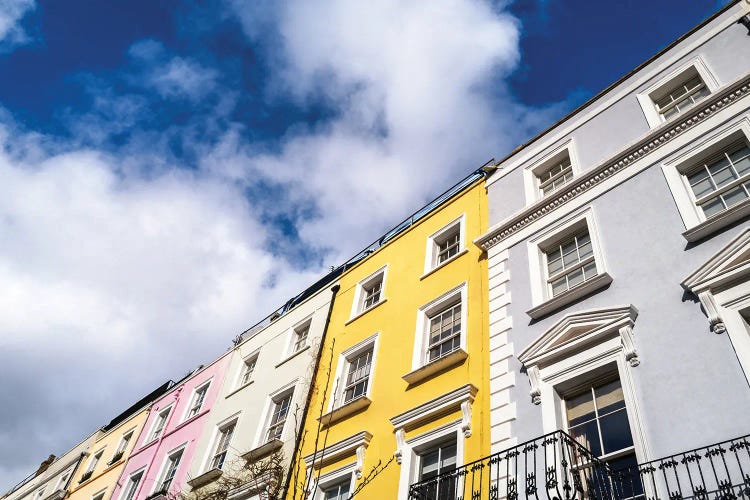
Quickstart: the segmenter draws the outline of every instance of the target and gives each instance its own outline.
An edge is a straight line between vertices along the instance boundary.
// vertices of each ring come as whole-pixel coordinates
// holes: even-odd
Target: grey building
[[[489,270],[492,456],[411,488],[414,499],[447,487],[463,498],[642,498],[750,498],[750,203],[750,1],[740,0],[730,4],[544,132],[496,164],[486,182],[490,213],[490,230],[475,242],[487,252]]]

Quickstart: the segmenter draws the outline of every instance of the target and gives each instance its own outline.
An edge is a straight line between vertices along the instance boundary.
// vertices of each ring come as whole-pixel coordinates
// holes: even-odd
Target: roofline
[[[677,38],[665,47],[583,103],[559,120],[534,136],[526,142],[516,147],[507,155],[499,160],[496,165],[500,165],[526,149],[538,141],[558,127],[591,106],[629,78],[650,64],[693,34],[704,27],[725,12],[744,0],[731,0],[728,4],[718,10],[688,31]]]

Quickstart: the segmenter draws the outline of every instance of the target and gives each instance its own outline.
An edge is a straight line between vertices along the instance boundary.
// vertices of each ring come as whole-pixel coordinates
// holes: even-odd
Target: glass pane
[[[750,172],[750,156],[745,156],[745,157],[737,159],[735,163],[735,167],[738,172],[741,176],[746,174]],[[745,150],[746,155],[748,150]]]
[[[715,214],[723,211],[724,207],[723,203],[719,197],[706,201],[701,207],[705,213],[706,217],[710,217]]]
[[[713,179],[717,187],[721,187],[729,183],[737,178],[737,176],[732,169],[728,165],[727,161],[727,166],[723,169],[712,172]]]
[[[627,416],[627,412],[623,409],[600,418],[600,424],[604,449],[604,453],[609,453],[633,446],[633,442]]]
[[[620,381],[616,380],[599,387],[595,388],[596,404],[599,415],[602,415],[625,407],[624,397]]]
[[[588,241],[587,241],[581,244],[579,251],[581,260],[585,259],[593,254],[592,244],[590,240],[588,240],[588,235],[587,237],[586,237]]]
[[[570,435],[580,444],[589,450],[593,455],[598,456],[602,455],[599,441],[597,423],[595,419],[588,422],[574,427],[569,428]]]
[[[557,273],[562,270],[563,266],[562,265],[562,260],[558,258],[559,259],[548,261],[548,267],[549,275],[551,276]]]
[[[584,269],[585,280],[588,280],[597,274],[596,263],[592,262],[583,267],[583,271]]]
[[[423,480],[430,479],[438,474],[439,466],[439,450],[435,450],[422,456],[422,470],[421,479]]]
[[[592,392],[588,391],[580,395],[566,400],[567,416],[568,422],[570,426],[574,426],[580,423],[593,419],[595,415]]]
[[[568,279],[569,287],[571,288],[583,282],[583,269],[578,269],[568,274]]]
[[[552,295],[555,296],[567,290],[567,286],[566,277],[564,276],[556,280],[551,283]]]
[[[677,107],[671,108],[662,114],[667,119],[671,118],[673,116],[677,115],[679,112],[678,108]]]
[[[731,206],[742,201],[747,198],[747,194],[742,186],[738,186],[723,194],[722,196],[727,207]]]

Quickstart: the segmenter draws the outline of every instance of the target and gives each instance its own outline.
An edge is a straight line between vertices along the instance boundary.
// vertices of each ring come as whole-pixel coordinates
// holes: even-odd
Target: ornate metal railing
[[[647,499],[667,499],[671,500],[692,499],[700,500],[717,499],[723,500],[750,499],[750,435],[699,448],[612,472],[611,476],[616,491],[631,491],[634,485],[642,485],[643,496]]]
[[[496,500],[500,499],[565,500],[678,500],[685,499],[708,500],[750,500],[750,435],[730,440],[624,469],[614,470],[567,434],[561,431],[556,431],[411,485],[409,492],[409,500]]]

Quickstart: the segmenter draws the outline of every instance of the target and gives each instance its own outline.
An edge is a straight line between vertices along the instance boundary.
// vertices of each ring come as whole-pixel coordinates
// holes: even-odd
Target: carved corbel
[[[625,325],[619,329],[625,358],[632,367],[638,366],[640,362],[636,348],[635,348],[633,331],[631,325]]]
[[[527,369],[527,374],[529,378],[531,386],[530,394],[531,398],[533,404],[537,405],[541,404],[541,398],[540,379],[539,370],[537,366],[532,366]]]
[[[394,455],[398,464],[402,464],[402,455],[406,445],[405,438],[405,431],[402,427],[396,430],[395,434],[397,445],[397,449]]]
[[[716,334],[721,334],[725,332],[726,328],[722,318],[720,316],[717,304],[713,295],[710,291],[703,291],[698,294],[699,299],[708,317],[711,331]]]
[[[361,479],[363,474],[364,461],[365,457],[365,451],[366,449],[364,445],[359,445],[356,450],[356,464],[354,472],[357,479]]]
[[[461,429],[463,432],[465,438],[469,438],[472,434],[471,423],[471,414],[472,416],[471,403],[468,401],[463,401],[461,404],[462,420],[461,425]]]

